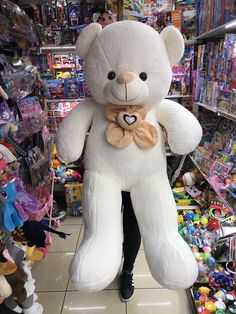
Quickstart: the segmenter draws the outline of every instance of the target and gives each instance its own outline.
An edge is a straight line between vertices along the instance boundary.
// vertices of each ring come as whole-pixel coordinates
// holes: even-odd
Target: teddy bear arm
[[[68,162],[72,162],[78,159],[81,155],[83,148],[86,135],[92,123],[93,114],[94,110],[94,103],[91,99],[78,104],[63,121],[60,126],[57,133],[56,144],[59,155],[61,160]]]
[[[159,106],[157,110],[157,118],[158,122],[164,126],[167,132],[168,136],[168,142],[173,152],[182,155],[187,154],[193,151],[197,147],[200,142],[202,135],[202,129],[200,124],[194,115],[188,110],[181,105],[173,101],[169,100],[164,100]]]

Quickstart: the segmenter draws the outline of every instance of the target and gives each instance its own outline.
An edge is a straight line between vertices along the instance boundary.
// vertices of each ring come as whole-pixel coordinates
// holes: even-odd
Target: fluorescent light
[[[149,274],[134,274],[135,279],[137,277],[151,277],[151,275]]]
[[[172,304],[169,302],[159,302],[157,303],[139,303],[136,305],[141,306],[167,306]]]
[[[225,27],[226,29],[236,26],[236,20],[234,20],[231,22],[226,24]]]
[[[83,311],[86,310],[84,311],[91,310],[103,310],[107,308],[104,306],[100,306],[98,307],[68,307],[67,309],[70,311],[81,311],[79,310]]]

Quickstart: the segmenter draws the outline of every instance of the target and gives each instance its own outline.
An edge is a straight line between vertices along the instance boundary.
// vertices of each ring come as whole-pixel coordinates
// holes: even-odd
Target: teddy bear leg
[[[152,276],[163,286],[170,289],[184,289],[190,287],[196,280],[198,273],[198,269],[196,261],[189,247],[179,234],[177,227],[177,213],[176,206],[167,176],[163,172],[162,176],[152,176],[144,180],[132,188],[131,195],[135,213],[137,218],[144,246],[145,253]]]
[[[70,266],[70,275],[76,286],[80,290],[89,292],[102,290],[113,281],[120,267],[122,256],[122,240],[123,236],[121,220],[121,187],[112,179],[92,171],[85,171],[83,186],[84,184],[83,202],[82,206],[85,229],[84,237],[80,247],[74,256]]]

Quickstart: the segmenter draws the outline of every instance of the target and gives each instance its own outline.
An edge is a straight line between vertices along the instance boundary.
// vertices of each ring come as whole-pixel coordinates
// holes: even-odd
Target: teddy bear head
[[[145,105],[150,108],[162,101],[168,93],[172,77],[171,66],[178,62],[182,56],[184,51],[184,42],[181,33],[175,28],[171,26],[164,29],[160,34],[152,28],[142,23],[133,21],[121,21],[109,25],[102,29],[101,25],[97,23],[93,23],[88,26],[82,31],[77,40],[76,47],[76,53],[85,60],[85,64],[84,69],[86,82],[94,99],[100,104],[129,105]]]

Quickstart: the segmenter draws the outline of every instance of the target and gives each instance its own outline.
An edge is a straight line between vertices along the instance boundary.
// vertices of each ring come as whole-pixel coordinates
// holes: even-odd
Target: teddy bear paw
[[[108,257],[108,254],[94,256],[92,250],[79,250],[75,255],[71,263],[70,268],[70,272],[71,278],[76,288],[81,291],[88,292],[93,292],[102,290],[108,286],[112,282],[116,276],[120,266],[121,262],[121,253],[112,255]]]

